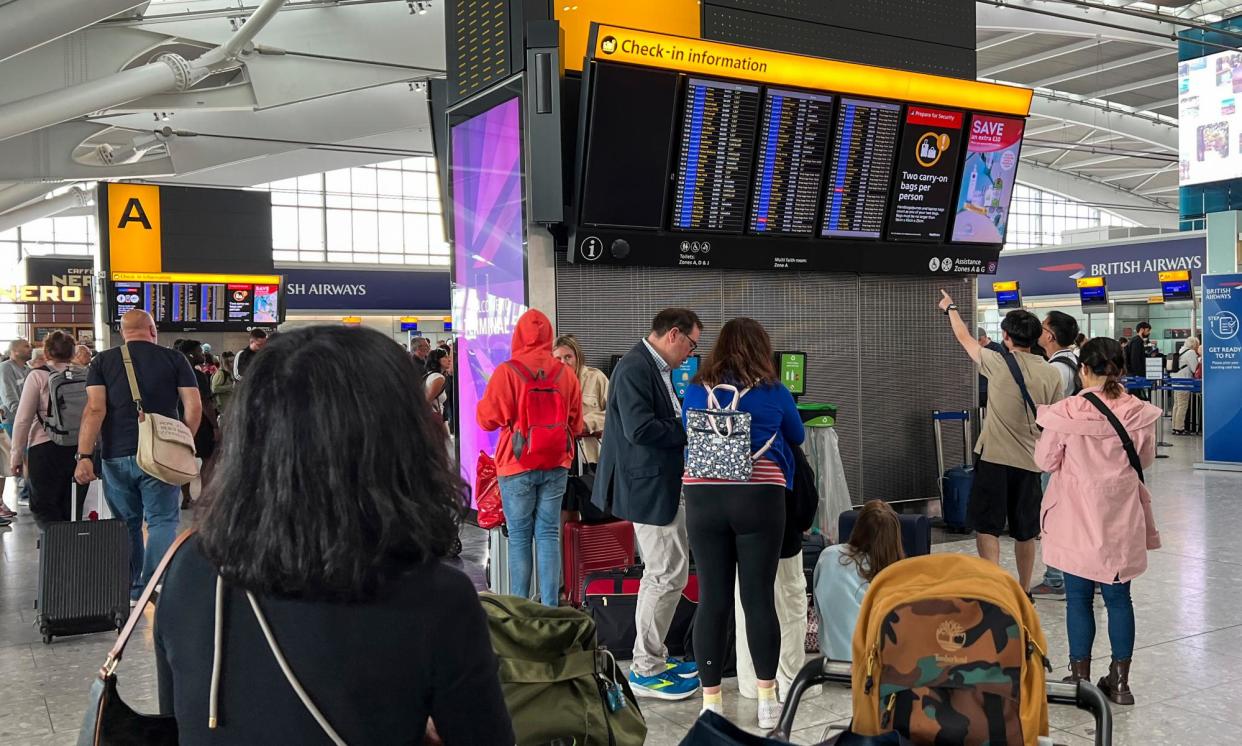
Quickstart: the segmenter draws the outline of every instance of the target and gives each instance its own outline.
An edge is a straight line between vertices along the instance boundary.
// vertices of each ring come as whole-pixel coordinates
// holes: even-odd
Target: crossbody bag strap
[[[138,385],[131,355],[127,342],[121,346],[121,352],[131,394],[133,400],[140,414],[143,412],[141,394]]]
[[[105,678],[114,673],[122,657],[126,646],[138,622],[150,601],[155,589],[161,582],[174,556],[179,549],[196,531],[192,529],[177,537],[167,551],[148,582],[135,606],[130,612],[129,617],[100,670],[100,675]]]
[[[1100,411],[1106,418],[1112,426],[1121,440],[1130,464],[1137,474],[1141,482],[1145,482],[1145,477],[1137,450],[1130,436],[1122,424],[1110,408],[1093,393],[1087,393],[1082,396]]]
[[[1003,355],[1007,365],[1019,389],[1023,399],[1032,416],[1037,417],[1037,409],[1026,384],[1025,379],[1015,355],[1011,352],[1008,352]]]

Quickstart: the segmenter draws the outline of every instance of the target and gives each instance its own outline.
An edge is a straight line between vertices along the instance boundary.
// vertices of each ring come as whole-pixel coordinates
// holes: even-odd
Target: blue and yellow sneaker
[[[662,672],[654,676],[641,676],[632,671],[628,674],[628,679],[635,696],[675,701],[682,700],[694,695],[700,689],[700,681],[696,678],[682,678],[668,671]]]
[[[698,678],[698,673],[697,663],[693,661],[685,661],[675,658],[668,658],[666,671],[682,678]]]

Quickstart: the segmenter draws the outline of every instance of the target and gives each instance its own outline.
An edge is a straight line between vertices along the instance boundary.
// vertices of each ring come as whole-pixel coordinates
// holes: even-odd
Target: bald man
[[[131,539],[131,600],[137,599],[177,533],[180,515],[181,487],[162,482],[140,470],[136,462],[138,439],[138,411],[132,396],[120,347],[101,352],[90,365],[87,380],[87,402],[80,430],[75,478],[82,485],[96,479],[94,457],[102,457],[105,498],[114,514],[127,523]],[[157,345],[156,325],[148,313],[137,308],[123,315],[120,330],[124,345],[128,347],[144,411],[182,419],[192,432],[197,430],[203,409],[196,378],[185,355]],[[144,552],[142,526],[145,515],[148,539]],[[96,453],[97,440],[101,451]]]

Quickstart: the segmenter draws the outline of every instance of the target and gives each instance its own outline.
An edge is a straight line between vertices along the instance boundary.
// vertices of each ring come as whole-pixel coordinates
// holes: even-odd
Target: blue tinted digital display
[[[1162,283],[1162,292],[1165,301],[1188,300],[1193,300],[1193,297],[1190,280],[1182,280],[1184,281],[1166,282]]]
[[[672,371],[672,378],[675,391],[679,399],[684,399],[687,390],[691,382],[698,372],[700,365],[700,357],[696,355],[689,358],[679,367]]]
[[[1016,290],[1010,291],[1001,291],[997,292],[996,296],[998,308],[1003,309],[1020,309],[1022,306],[1020,291]]]
[[[1079,289],[1081,304],[1085,306],[1096,305],[1108,305],[1107,289],[1104,287],[1085,287]]]

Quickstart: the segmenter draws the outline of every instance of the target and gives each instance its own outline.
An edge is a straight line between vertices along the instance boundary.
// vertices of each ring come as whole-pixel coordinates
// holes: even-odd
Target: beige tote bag
[[[144,411],[129,348],[126,343],[121,349],[130,390],[138,412],[138,448],[136,458],[138,467],[147,474],[166,483],[179,486],[188,484],[198,476],[199,468],[197,461],[193,434],[187,426],[178,419]]]

